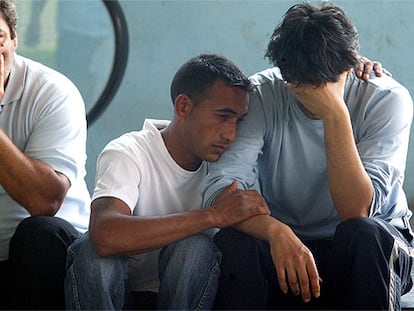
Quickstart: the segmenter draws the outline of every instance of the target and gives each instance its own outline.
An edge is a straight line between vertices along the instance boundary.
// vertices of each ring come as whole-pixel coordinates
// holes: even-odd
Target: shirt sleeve
[[[77,177],[84,175],[84,167],[86,160],[86,122],[84,102],[76,87],[69,81],[63,78],[59,78],[59,80],[52,83],[48,83],[39,93],[35,103],[33,104],[34,108],[33,116],[35,125],[26,145],[24,151],[28,156],[46,163],[50,165],[53,169],[62,173],[74,184]]]
[[[364,120],[360,122],[356,137],[358,150],[364,166],[372,181],[374,192],[374,196],[371,207],[370,215],[383,214],[390,214],[401,201],[401,193],[403,193],[403,185],[411,124],[413,113],[413,104],[410,95],[406,89],[402,87],[396,87],[391,89],[385,90],[378,88],[372,94],[367,106]]]
[[[132,213],[137,203],[139,195],[139,186],[141,175],[137,166],[131,158],[119,150],[109,148],[105,148],[99,156],[97,161],[96,178],[96,183],[92,199],[94,200],[100,197],[114,197],[121,200],[127,204]]]
[[[239,121],[236,141],[230,145],[227,151],[220,157],[218,161],[208,163],[208,173],[202,185],[203,207],[211,206],[214,202],[215,198],[223,189],[234,181],[237,181],[240,189],[248,189],[253,187],[257,180],[257,164],[258,158],[262,153],[262,148],[264,143],[265,129],[265,115],[263,111],[261,96],[257,89],[250,95],[250,103],[248,113],[243,119]]]

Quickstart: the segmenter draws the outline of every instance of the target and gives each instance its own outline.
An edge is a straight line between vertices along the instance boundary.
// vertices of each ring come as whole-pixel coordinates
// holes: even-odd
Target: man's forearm
[[[285,225],[273,217],[269,215],[260,215],[251,218],[234,226],[238,230],[247,234],[259,240],[270,241],[277,233],[280,228]]]
[[[347,219],[353,217],[360,217],[368,216],[371,202],[373,195],[373,189],[371,181],[362,164],[354,140],[351,122],[348,113],[343,105],[344,111],[339,111],[324,120],[326,153],[328,173],[328,181],[331,194],[336,207],[341,219]]]
[[[70,186],[70,183],[66,176],[57,172],[51,167],[45,163],[31,158],[27,156],[17,148],[8,136],[4,132],[0,130],[0,183],[5,190],[11,197],[25,208],[32,215],[54,215],[58,210]]]

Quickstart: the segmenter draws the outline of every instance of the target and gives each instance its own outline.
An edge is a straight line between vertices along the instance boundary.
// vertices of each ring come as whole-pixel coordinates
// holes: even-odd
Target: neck
[[[181,167],[186,170],[191,171],[195,171],[200,167],[202,160],[194,156],[192,152],[187,148],[183,138],[182,138],[180,129],[172,121],[171,124],[161,131],[161,134],[167,149],[169,153],[176,163]]]

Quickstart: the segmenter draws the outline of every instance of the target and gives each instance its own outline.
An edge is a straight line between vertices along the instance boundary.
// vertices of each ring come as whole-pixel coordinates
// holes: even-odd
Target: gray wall
[[[297,1],[274,1],[257,0],[235,1],[226,0],[206,1],[160,1],[120,0],[121,5],[124,10],[128,24],[130,36],[130,52],[127,70],[119,90],[112,103],[100,118],[89,128],[88,145],[87,181],[91,192],[94,184],[96,158],[107,142],[125,132],[140,129],[145,118],[172,118],[172,105],[169,98],[169,86],[173,75],[179,66],[189,58],[199,53],[210,52],[222,54],[234,61],[246,74],[250,75],[269,66],[263,56],[269,36],[288,8]],[[354,22],[360,33],[361,53],[371,59],[378,60],[414,95],[414,60],[411,56],[411,49],[414,45],[414,26],[411,21],[414,14],[414,1],[344,1],[332,1],[343,8]],[[414,202],[414,134],[410,148],[405,185],[410,202]],[[315,3],[321,1],[309,1]]]

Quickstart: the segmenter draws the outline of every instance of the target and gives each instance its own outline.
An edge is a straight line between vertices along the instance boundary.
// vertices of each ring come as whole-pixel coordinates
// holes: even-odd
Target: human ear
[[[178,118],[182,120],[184,120],[188,118],[193,105],[193,103],[191,99],[188,95],[184,94],[181,94],[176,97],[174,106],[175,108],[175,113]]]

